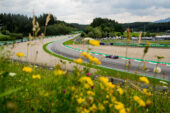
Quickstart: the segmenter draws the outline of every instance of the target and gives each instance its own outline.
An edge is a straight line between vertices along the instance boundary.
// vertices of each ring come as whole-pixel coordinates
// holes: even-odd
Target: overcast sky
[[[0,13],[5,13],[3,12],[10,13],[8,12],[18,14],[18,13],[30,16],[32,16],[33,8],[36,15],[39,15],[43,13],[51,13],[57,17],[57,19],[67,21],[65,22],[74,23],[87,24],[91,23],[94,18],[97,17],[104,17],[108,18],[113,19],[121,23],[135,22],[138,21],[153,21],[170,17],[170,0],[0,0]]]

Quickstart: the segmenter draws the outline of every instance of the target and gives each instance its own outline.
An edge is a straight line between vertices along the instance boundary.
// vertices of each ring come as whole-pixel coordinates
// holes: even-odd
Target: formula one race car
[[[117,59],[119,58],[119,56],[109,55],[107,56],[106,57],[106,58]]]

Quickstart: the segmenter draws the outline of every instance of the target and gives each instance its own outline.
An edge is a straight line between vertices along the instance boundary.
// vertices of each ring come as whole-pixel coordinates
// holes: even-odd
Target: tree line
[[[0,23],[2,27],[1,30],[1,32],[7,35],[7,34],[12,33],[19,33],[24,35],[22,36],[28,36],[29,33],[32,33],[32,17],[28,17],[24,15],[16,14],[11,14],[1,13],[0,16]],[[50,20],[48,24],[47,31],[46,35],[54,35],[67,34],[73,31],[75,31],[78,29],[67,23],[66,22],[58,20],[57,19],[54,15],[51,14],[50,16]],[[36,21],[38,21],[40,28],[40,34],[43,30],[44,32],[44,27],[46,20],[46,18],[48,14],[43,14],[39,16],[35,16]]]
[[[80,34],[83,36],[87,36],[95,38],[99,38],[113,36],[122,35],[125,30],[125,27],[124,29],[123,25],[120,24],[114,20],[109,19],[105,18],[95,18],[91,24],[85,28],[84,33]]]

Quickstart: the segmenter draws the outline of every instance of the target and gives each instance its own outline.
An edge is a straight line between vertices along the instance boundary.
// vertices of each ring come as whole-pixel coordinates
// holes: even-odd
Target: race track
[[[63,45],[63,41],[64,42],[68,40],[72,39],[76,36],[73,37],[70,37],[62,39],[63,40],[58,40],[54,42],[49,44],[47,47],[48,50],[54,53],[59,54],[66,57],[73,59],[78,58],[80,57],[80,53],[82,52],[76,51]],[[101,60],[102,64],[101,66],[122,71],[128,71],[126,70],[125,69],[125,63],[126,59],[115,59],[105,58],[105,57]],[[131,67],[129,71],[131,73],[135,73],[136,69],[138,72],[138,74],[145,75],[145,76],[154,77],[153,69],[156,65],[157,64],[146,63],[146,68],[147,66],[148,70],[147,72],[144,72],[138,69],[139,64],[140,64],[142,68],[143,67],[143,63],[142,63],[132,60],[131,63]],[[162,70],[162,72],[158,74],[157,74],[156,78],[158,78],[162,79],[163,75],[164,72],[165,74],[165,78],[166,80],[170,80],[170,67],[168,66],[163,65],[159,65],[159,66]],[[92,55],[100,59],[101,57],[101,56],[94,54]],[[86,59],[82,59],[85,61],[86,61]]]
[[[43,50],[43,46],[44,44],[58,40],[60,40],[68,37],[72,35],[66,35],[64,36],[55,36],[47,38],[46,37],[43,41],[41,40],[34,40],[29,42],[30,44],[28,48],[28,56],[27,53],[27,46],[28,42],[16,43],[14,47],[11,46],[13,45],[5,46],[4,45],[5,49],[4,48],[5,54],[7,51],[11,51],[10,59],[14,60],[33,64],[35,63],[37,65],[50,67],[51,69],[56,66],[56,64],[60,63],[61,64],[60,60],[62,59],[59,58],[49,54]],[[70,62],[66,60],[62,60],[65,61],[66,63],[66,67],[65,65],[61,65],[63,69],[67,68],[66,69],[71,71],[76,64],[74,63],[68,63]],[[25,55],[24,56],[23,58],[18,58],[15,54],[19,52],[21,52]]]

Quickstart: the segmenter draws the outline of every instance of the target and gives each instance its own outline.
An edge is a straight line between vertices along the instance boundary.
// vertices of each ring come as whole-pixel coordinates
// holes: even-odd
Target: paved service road
[[[47,46],[47,49],[50,50],[50,51],[72,59],[79,58],[80,56],[80,52],[78,51],[76,51],[70,48],[65,47],[62,43],[68,40],[75,38],[73,37],[67,37],[69,38],[65,38],[61,40],[56,41],[52,43]],[[102,64],[103,65],[100,65],[105,67],[114,69],[124,71],[125,69],[125,61],[127,60],[123,59],[114,59],[104,58],[101,60]],[[159,65],[159,66],[162,70],[162,72],[155,77],[160,78],[164,77],[163,76],[163,73],[165,73],[165,78],[166,80],[170,80],[170,66]],[[138,70],[138,73],[144,75],[152,77],[154,76],[153,69],[156,65],[157,64],[154,64],[146,63],[146,67],[147,67],[149,71],[145,72]],[[129,71],[129,72],[134,73],[135,73],[135,70],[139,68],[138,67],[140,63],[140,62],[135,61],[131,61],[131,67]],[[93,54],[93,56],[94,56],[100,59],[101,57],[101,56]],[[143,63],[141,63],[141,67],[143,67]],[[85,60],[84,58],[83,60]]]

